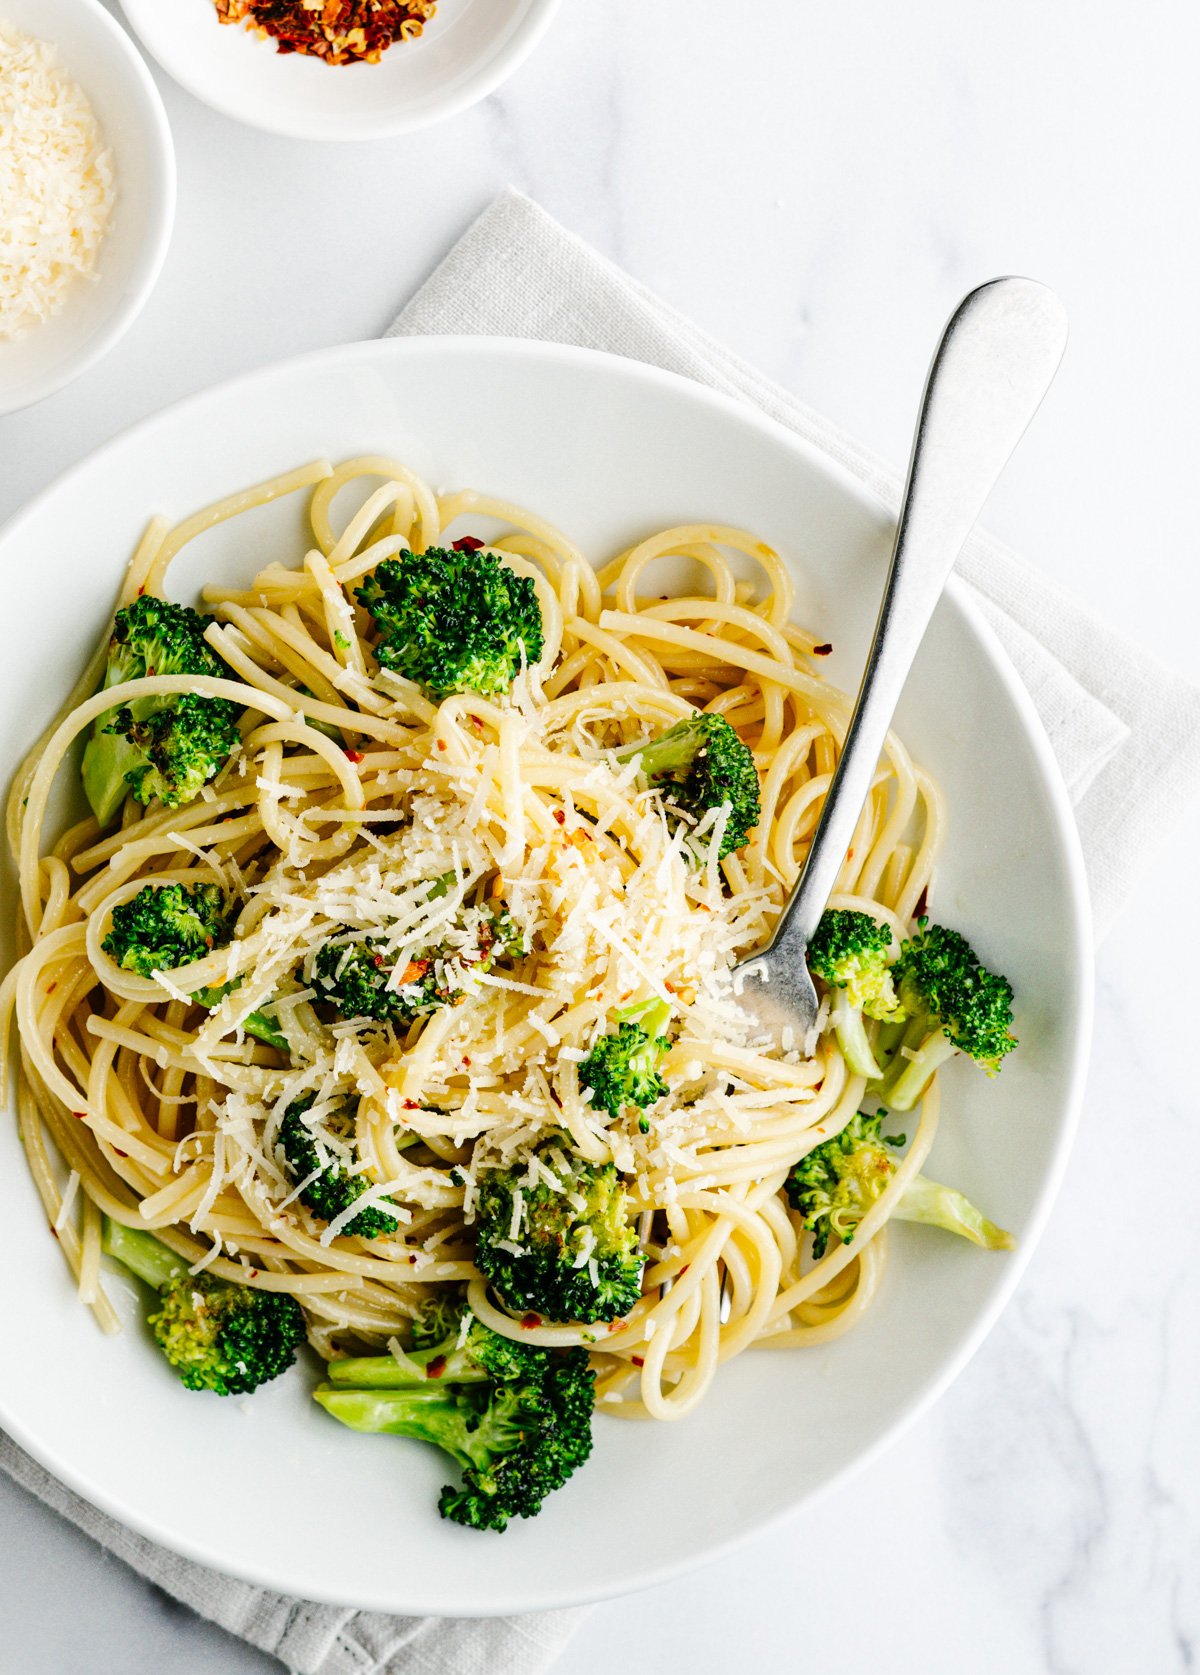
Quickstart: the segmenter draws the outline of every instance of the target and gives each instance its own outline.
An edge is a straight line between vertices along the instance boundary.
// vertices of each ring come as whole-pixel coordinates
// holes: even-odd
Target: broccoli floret
[[[618,1015],[618,1027],[601,1038],[578,1066],[580,1086],[590,1091],[592,1106],[606,1111],[617,1122],[631,1104],[642,1112],[670,1092],[657,1069],[670,1043],[664,1032],[670,1013],[664,1002],[649,1007],[631,1008],[628,1013]],[[644,1133],[649,1131],[649,1120],[641,1116],[639,1126]]]
[[[450,1455],[462,1470],[462,1487],[446,1485],[438,1501],[442,1516],[473,1529],[503,1531],[512,1518],[536,1516],[548,1494],[561,1486],[590,1455],[594,1379],[584,1349],[560,1351],[513,1343],[492,1332],[458,1307],[434,1303],[428,1320],[413,1329],[424,1346],[405,1356],[393,1355],[332,1361],[328,1367],[330,1382],[316,1390],[315,1398],[335,1419],[357,1431],[405,1436],[432,1443]]]
[[[476,1208],[476,1263],[506,1307],[514,1311],[533,1311],[555,1322],[607,1322],[626,1316],[639,1299],[645,1260],[635,1228],[628,1221],[625,1191],[613,1164],[596,1166],[569,1155],[552,1141],[539,1149],[536,1180],[526,1168],[489,1169],[479,1175]],[[556,1184],[551,1187],[541,1170],[549,1171]]]
[[[897,1166],[888,1149],[904,1146],[905,1136],[883,1137],[879,1132],[887,1111],[881,1110],[871,1116],[858,1112],[842,1132],[821,1144],[792,1168],[786,1183],[787,1197],[813,1235],[813,1255],[818,1260],[825,1255],[831,1233],[844,1243],[851,1243],[859,1223],[889,1184]],[[894,1218],[934,1225],[963,1236],[987,1249],[1013,1249],[1012,1236],[989,1221],[959,1192],[919,1174],[909,1184],[892,1213]]]
[[[112,822],[129,792],[143,805],[155,797],[171,808],[189,802],[218,771],[236,743],[238,707],[229,701],[185,693],[139,699],[98,716],[84,752],[81,771],[85,794],[102,827]],[[210,619],[190,609],[146,594],[116,613],[103,686],[107,689],[150,675],[228,675],[202,636]]]
[[[865,1032],[864,1017],[897,1022],[905,1017],[896,995],[887,961],[893,933],[869,915],[855,910],[827,909],[808,945],[808,963],[813,974],[837,993],[833,1009],[836,1036],[847,1063],[854,1073],[873,1080],[883,1074]]]
[[[959,933],[920,919],[916,934],[904,944],[892,969],[901,1002],[909,1022],[889,1064],[883,1084],[884,1096],[893,1108],[906,1112],[920,1100],[934,1072],[958,1050],[965,1052],[991,1077],[998,1073],[1004,1056],[1018,1044],[1011,1031],[1013,990],[1006,978],[985,968],[966,940]]]
[[[231,924],[225,893],[218,884],[202,882],[190,887],[177,883],[144,886],[132,899],[113,908],[110,931],[101,945],[119,967],[149,979],[158,970],[171,970],[199,959],[230,940]]]
[[[292,1102],[284,1113],[278,1138],[293,1181],[308,1181],[299,1195],[302,1203],[321,1221],[332,1222],[370,1189],[372,1182],[362,1174],[354,1174],[340,1159],[330,1158],[324,1164],[312,1132],[303,1121],[303,1115],[314,1103],[314,1095],[308,1094]],[[370,1239],[395,1233],[399,1225],[396,1219],[375,1205],[368,1205],[341,1228],[343,1235]],[[327,1120],[324,1126],[333,1128],[340,1138],[353,1139],[353,1109],[346,1107]]]
[[[102,1249],[159,1293],[159,1309],[148,1316],[148,1323],[168,1362],[188,1389],[212,1391],[219,1395],[247,1394],[288,1369],[305,1337],[305,1318],[295,1297],[222,1280],[209,1273],[189,1274],[186,1262],[149,1233],[131,1229],[104,1217]]]
[[[201,958],[230,939],[233,917],[223,891],[215,884],[202,882],[190,887],[177,883],[145,886],[131,900],[113,909],[110,930],[101,947],[119,966],[149,979],[158,970],[172,970]],[[242,1020],[245,1032],[286,1054],[288,1041],[272,1018],[257,1010]],[[205,986],[191,996],[199,1004],[214,1010],[228,993],[240,985],[240,978],[220,986]]]
[[[536,664],[543,651],[543,625],[535,584],[530,578],[517,575],[488,550],[433,549],[383,561],[354,593],[370,614],[380,635],[375,651],[379,664],[417,683],[434,699],[470,690],[489,695],[507,692],[523,664]]]
[[[752,756],[727,720],[715,714],[698,712],[649,742],[618,752],[618,760],[640,759],[640,769],[652,787],[661,787],[668,813],[675,809],[688,818],[687,824],[698,822],[712,809],[726,807],[728,812],[718,858],[722,859],[743,846],[761,816],[760,783]]]
[[[368,1018],[380,1022],[411,1023],[417,1018],[463,999],[464,990],[447,982],[445,966],[452,962],[465,973],[488,971],[500,959],[525,953],[524,940],[508,912],[490,904],[466,910],[462,924],[475,932],[470,946],[461,946],[461,938],[438,943],[409,958],[398,978],[380,938],[367,937],[350,943],[332,937],[319,948],[313,964],[312,985],[345,1018]],[[434,881],[429,890],[429,900],[445,894],[456,878],[451,874]]]

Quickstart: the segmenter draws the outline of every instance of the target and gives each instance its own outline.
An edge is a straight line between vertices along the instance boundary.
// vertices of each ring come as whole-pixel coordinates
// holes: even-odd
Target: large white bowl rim
[[[537,1518],[494,1540],[441,1524],[432,1508],[442,1466],[419,1448],[354,1437],[315,1414],[304,1378],[281,1379],[244,1405],[185,1395],[133,1329],[124,1341],[100,1340],[61,1269],[9,1127],[0,1128],[0,1221],[9,1258],[21,1251],[22,1285],[9,1288],[8,1333],[28,1353],[0,1358],[0,1422],[34,1457],[101,1510],[191,1558],[286,1593],[387,1611],[482,1616],[573,1604],[660,1582],[782,1518],[865,1465],[932,1404],[976,1350],[1014,1289],[1048,1216],[1066,1161],[1081,1094],[1093,1001],[1085,871],[1068,799],[1032,703],[961,583],[949,586],[899,711],[899,726],[947,778],[955,825],[937,900],[966,929],[982,925],[1025,1000],[1022,1048],[996,1083],[953,1065],[936,1161],[1020,1236],[1017,1254],[998,1258],[915,1228],[897,1229],[893,1260],[900,1275],[863,1326],[827,1349],[740,1358],[692,1420],[668,1428],[598,1423],[597,1457]],[[752,409],[659,369],[572,347],[467,336],[355,344],[283,362],[190,398],[113,440],[42,493],[0,533],[0,558],[16,601],[0,689],[9,719],[6,755],[14,762],[68,682],[36,674],[52,629],[69,672],[86,656],[145,515],[156,506],[182,517],[207,498],[321,453],[397,450],[445,487],[468,484],[527,501],[605,555],[649,527],[707,518],[746,523],[796,558],[805,614],[842,640],[840,678],[853,681],[874,613],[891,527],[889,515],[841,467]],[[70,1362],[81,1365],[75,1396],[20,1368]],[[976,765],[980,729],[997,768],[985,775]]]

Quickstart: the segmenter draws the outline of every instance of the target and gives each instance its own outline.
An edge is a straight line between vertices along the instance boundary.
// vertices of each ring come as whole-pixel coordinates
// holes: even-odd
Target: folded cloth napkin
[[[1136,864],[1200,784],[1200,692],[1087,614],[1078,603],[988,536],[976,532],[968,542],[958,566],[1032,694],[1063,772],[1078,820],[1098,928],[1104,928],[1120,904]],[[397,320],[388,334],[465,333],[550,339],[612,351],[683,374],[757,406],[847,467],[892,508],[898,508],[902,478],[783,390],[757,374],[515,192],[508,192],[479,218]],[[0,1434],[0,1467],[166,1592],[305,1675],[534,1675],[550,1666],[583,1613],[573,1610],[485,1621],[396,1618],[288,1599],[210,1571],[131,1532],[81,1500]]]

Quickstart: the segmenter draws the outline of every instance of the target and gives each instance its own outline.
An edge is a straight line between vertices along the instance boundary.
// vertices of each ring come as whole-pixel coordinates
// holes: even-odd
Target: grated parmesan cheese
[[[111,220],[114,192],[112,160],[87,97],[67,74],[55,49],[0,22],[0,341],[13,339],[60,311],[75,280],[94,276],[97,259]]]

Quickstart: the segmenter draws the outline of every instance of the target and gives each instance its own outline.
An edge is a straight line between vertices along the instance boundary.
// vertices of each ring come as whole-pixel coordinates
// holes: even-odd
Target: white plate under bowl
[[[185,89],[217,111],[255,127],[289,137],[318,140],[370,140],[407,133],[456,114],[493,92],[531,53],[558,9],[559,0],[439,0],[438,10],[419,38],[390,47],[377,64],[330,66],[308,55],[278,53],[275,42],[236,26],[219,24],[213,0],[121,0],[125,15],[146,48]]]
[[[9,342],[0,342],[0,415],[24,408],[61,388],[94,364],[119,341],[141,310],[154,287],[166,255],[174,219],[176,186],[174,148],[161,99],[142,57],[121,26],[94,0],[1,0],[0,19],[33,38],[55,45],[66,69],[88,97],[113,157],[116,195],[111,226],[98,255],[95,278],[73,284],[58,315]]]
[[[23,1353],[0,1357],[0,1424],[84,1497],[182,1553],[290,1594],[406,1613],[502,1614],[612,1595],[667,1578],[799,1507],[893,1439],[959,1372],[1011,1293],[1045,1220],[1065,1161],[1084,1072],[1091,1004],[1090,948],[1081,860],[1067,799],[1030,701],[959,585],[941,602],[900,705],[899,730],[945,787],[950,829],[933,905],[1015,981],[1021,1046],[994,1083],[960,1062],[945,1071],[944,1114],[930,1169],[964,1189],[1019,1238],[1017,1255],[990,1254],[920,1227],[898,1226],[882,1296],[865,1322],[843,1340],[805,1351],[745,1355],[725,1369],[696,1415],[675,1425],[630,1424],[597,1416],[595,1458],[532,1519],[495,1538],[439,1521],[434,1502],[447,1473],[435,1451],[338,1428],[308,1399],[316,1368],[309,1364],[241,1402],[185,1392],[148,1343],[131,1289],[119,1295],[132,1331],[106,1341],[77,1302],[31,1186],[12,1124],[0,1124],[0,1249],[21,1272],[5,1293],[5,1338]],[[783,553],[796,574],[800,619],[833,643],[832,676],[853,683],[875,613],[889,546],[889,518],[850,478],[782,429],[735,403],[643,365],[574,349],[497,340],[431,338],[353,345],[266,369],[185,402],[106,446],[35,501],[0,538],[7,604],[0,684],[5,778],[102,632],[120,571],[150,512],[179,517],[232,490],[321,454],[393,453],[442,487],[473,486],[534,507],[599,559],[672,522],[745,524]],[[301,550],[299,498],[222,526],[186,554],[171,591],[188,599],[206,574],[243,575]],[[28,1367],[71,1366],[71,1378],[30,1377]]]

